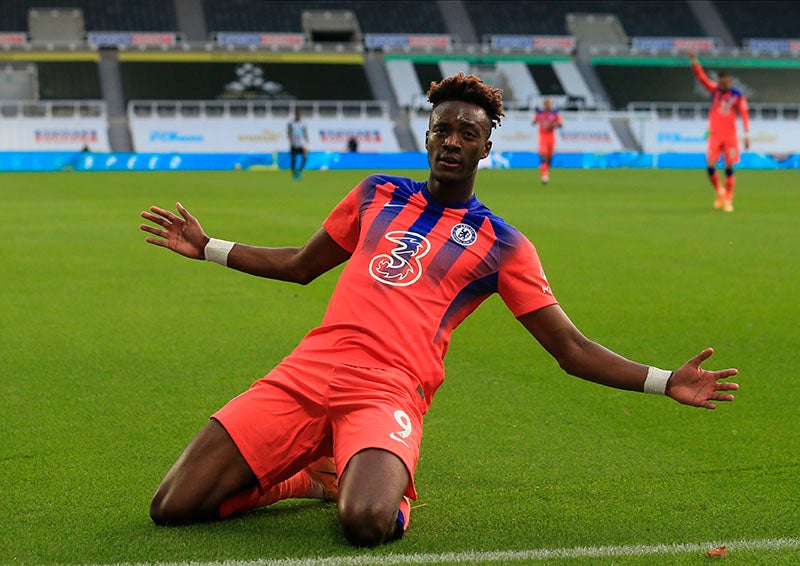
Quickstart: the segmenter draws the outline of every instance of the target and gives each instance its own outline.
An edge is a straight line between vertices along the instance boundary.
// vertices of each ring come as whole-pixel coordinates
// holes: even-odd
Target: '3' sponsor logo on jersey
[[[385,234],[385,238],[394,244],[394,248],[387,253],[379,254],[372,258],[369,266],[370,276],[382,283],[395,286],[407,286],[416,282],[422,274],[422,266],[420,259],[429,253],[431,246],[429,240],[423,236],[414,232],[406,231],[392,231]]]

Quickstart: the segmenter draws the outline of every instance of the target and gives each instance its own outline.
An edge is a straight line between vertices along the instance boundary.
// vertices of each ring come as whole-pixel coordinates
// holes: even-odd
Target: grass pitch
[[[222,523],[171,529],[153,527],[147,513],[149,499],[167,469],[212,412],[274,366],[320,320],[339,271],[327,274],[306,288],[258,279],[146,245],[137,213],[153,203],[172,208],[179,199],[214,237],[277,246],[300,244],[319,227],[326,214],[366,172],[309,172],[301,183],[282,173],[5,174],[1,176],[0,260],[0,411],[3,416],[0,469],[4,509],[0,517],[0,563],[33,564],[245,561],[296,558],[430,554],[494,551],[793,539],[800,536],[798,406],[794,396],[800,338],[800,231],[797,227],[800,193],[796,171],[738,172],[737,211],[728,215],[712,209],[713,194],[702,171],[554,171],[552,184],[542,188],[534,171],[481,171],[476,192],[484,202],[527,234],[537,247],[557,298],[584,334],[628,357],[665,368],[675,368],[706,346],[716,347],[707,368],[739,367],[741,389],[734,403],[709,412],[681,406],[667,399],[608,389],[565,375],[494,297],[455,331],[447,363],[447,378],[428,415],[417,479],[421,504],[404,541],[373,550],[351,549],[337,530],[334,505],[295,500]],[[558,563],[707,563],[702,551],[653,556],[561,557]],[[726,563],[794,564],[800,549],[768,547],[730,552]]]

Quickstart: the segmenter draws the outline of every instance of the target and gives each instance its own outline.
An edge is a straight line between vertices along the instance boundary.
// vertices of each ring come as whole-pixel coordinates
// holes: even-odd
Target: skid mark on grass
[[[471,564],[483,564],[496,562],[537,561],[589,558],[632,557],[657,556],[681,554],[696,554],[704,557],[706,552],[725,543],[729,555],[733,555],[738,551],[776,550],[785,549],[800,549],[800,538],[779,538],[745,541],[719,541],[700,543],[604,546],[522,550],[518,551],[467,551],[447,553],[404,554],[344,556],[338,557],[293,558],[249,561],[197,562],[147,563],[148,566],[264,566],[359,566],[450,563]],[[146,566],[143,564],[119,564],[115,566]]]

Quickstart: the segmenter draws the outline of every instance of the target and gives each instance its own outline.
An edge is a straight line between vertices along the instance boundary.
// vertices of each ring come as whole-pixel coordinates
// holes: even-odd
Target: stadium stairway
[[[713,4],[710,0],[695,0],[687,2],[692,13],[703,29],[708,36],[718,38],[727,47],[736,47],[736,40],[728,27]]]
[[[179,29],[185,36],[188,41],[197,41],[199,42],[208,40],[208,33],[201,0],[174,0],[174,5]]]
[[[128,123],[123,92],[121,76],[116,50],[105,49],[101,51],[101,60],[98,68],[101,92],[103,97],[107,104],[109,131],[109,143],[112,151],[123,152],[130,152],[133,148]]]
[[[392,88],[382,54],[377,53],[370,53],[365,57],[364,70],[375,100],[388,101],[390,116],[395,122],[394,131],[401,151],[417,151],[417,146],[408,121],[401,112],[400,106]]]
[[[480,43],[480,39],[477,34],[462,0],[438,0],[437,4],[444,20],[448,33],[459,38],[462,43],[471,44],[476,44]]]
[[[611,118],[610,122],[621,143],[626,150],[631,151],[641,152],[643,148],[632,132],[629,118]]]

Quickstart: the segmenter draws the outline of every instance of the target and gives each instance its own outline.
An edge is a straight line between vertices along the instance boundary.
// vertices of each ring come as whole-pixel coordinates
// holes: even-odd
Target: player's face
[[[721,91],[725,92],[731,89],[732,83],[732,77],[728,75],[718,77],[718,87]]]
[[[449,101],[440,104],[433,110],[425,140],[431,174],[438,182],[451,183],[466,180],[476,174],[479,161],[488,155],[492,144],[488,137],[491,130],[489,118],[483,108],[470,103],[459,101]]]

